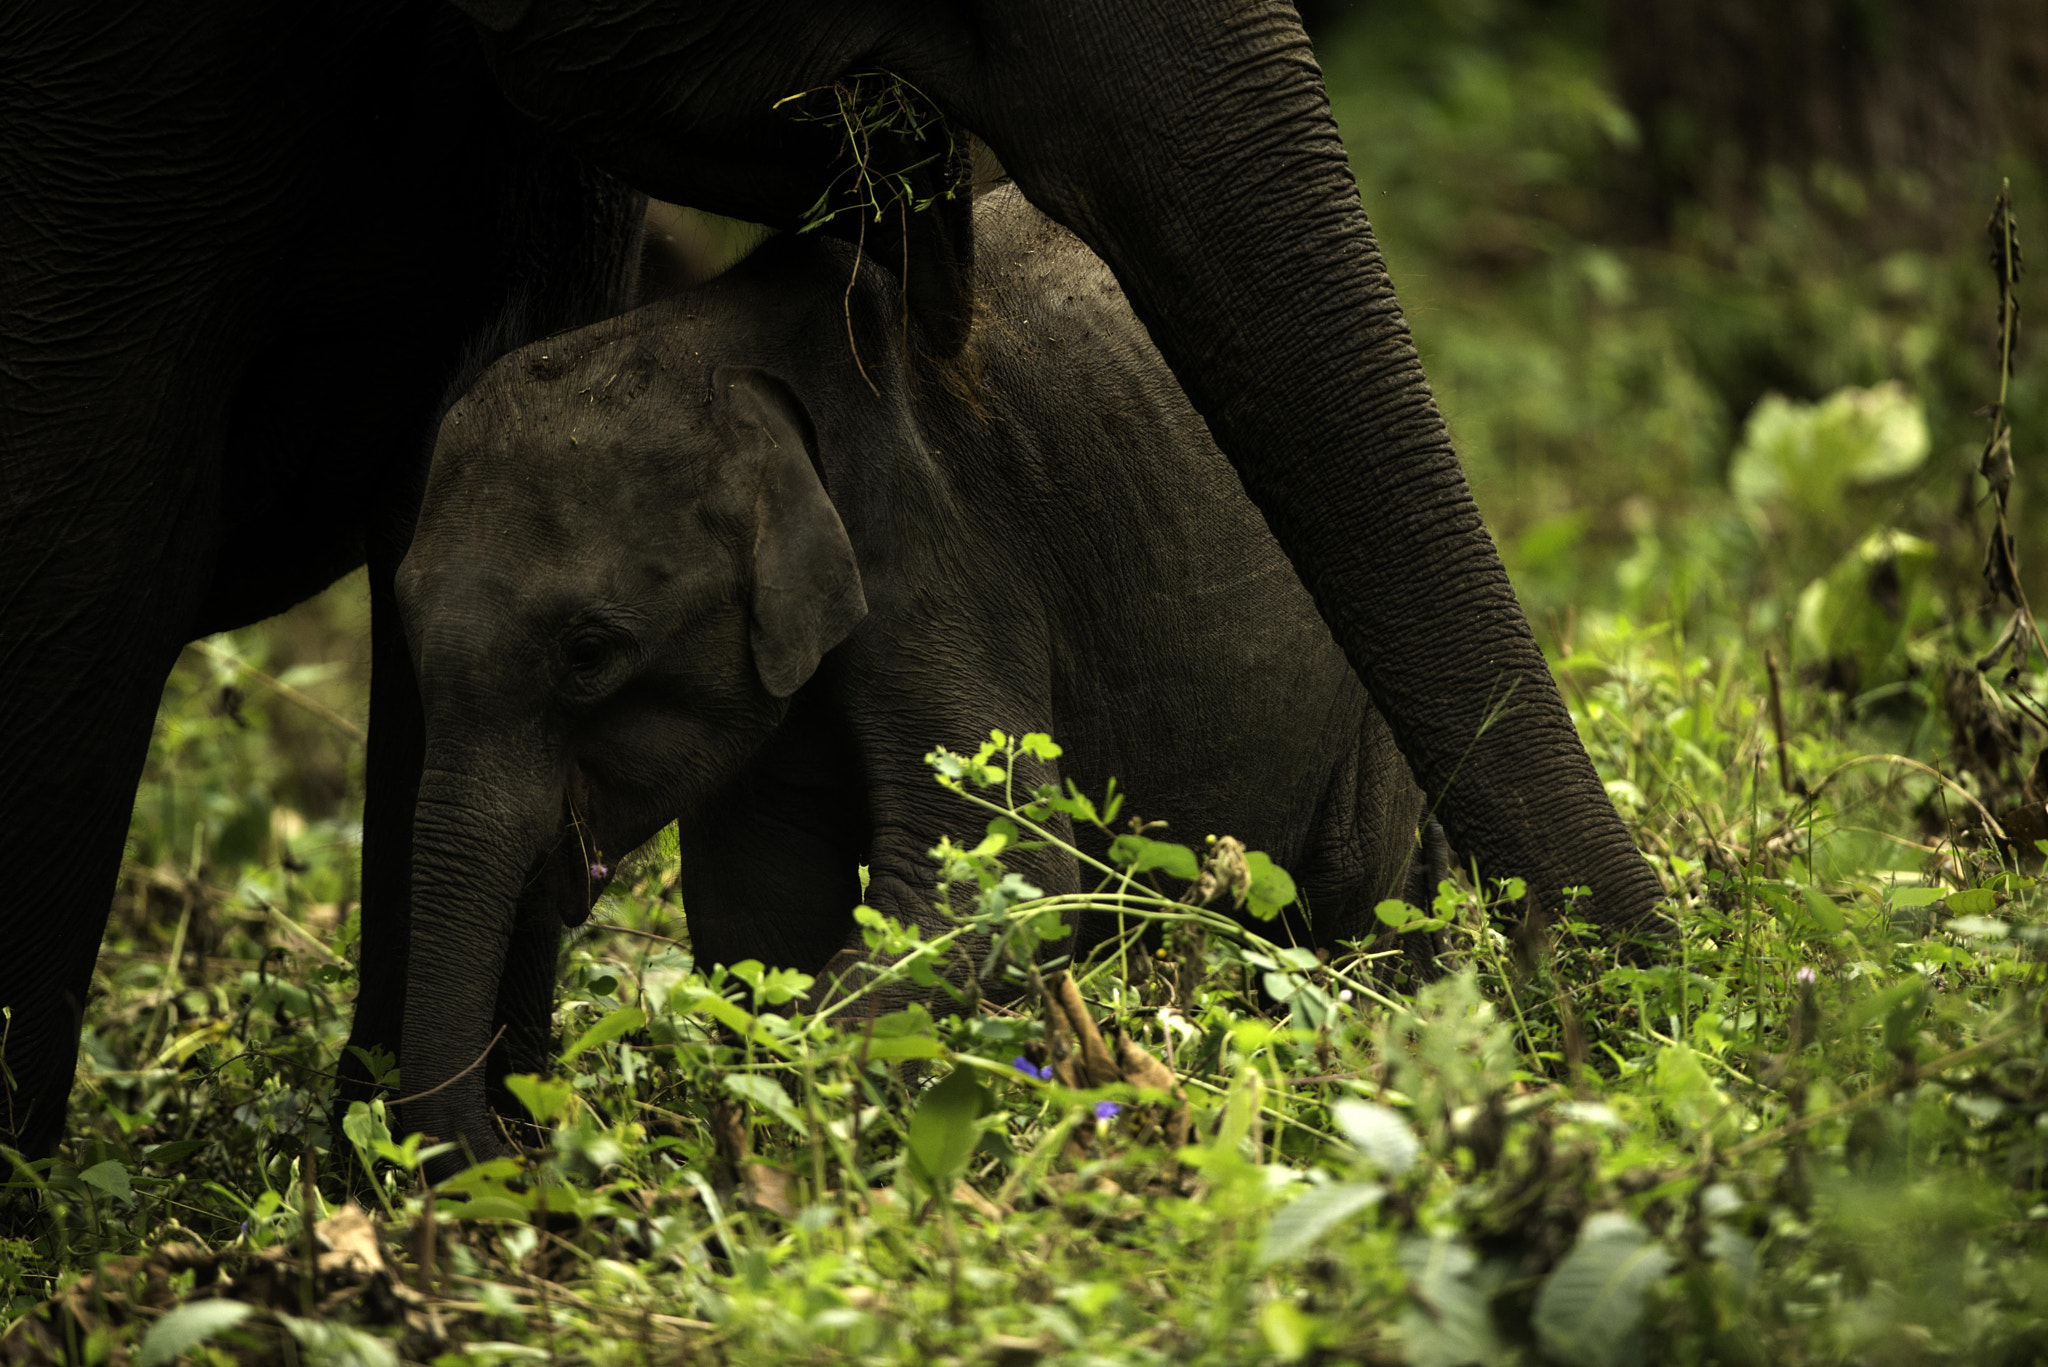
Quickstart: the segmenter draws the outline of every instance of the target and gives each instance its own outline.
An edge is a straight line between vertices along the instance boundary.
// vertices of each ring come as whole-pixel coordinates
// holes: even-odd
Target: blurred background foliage
[[[1336,109],[1372,220],[1479,500],[1534,619],[1605,605],[1644,614],[1670,593],[1674,612],[1772,628],[1787,619],[1799,592],[1879,524],[1911,528],[1950,555],[1950,591],[1970,591],[1977,537],[1954,525],[1984,492],[1972,478],[1987,429],[1979,410],[1998,393],[1984,219],[2003,176],[2023,206],[2040,203],[2048,73],[2040,13],[1984,0],[1932,7],[1889,0],[1612,0],[1421,0],[1417,3],[1310,6]],[[2041,375],[2023,351],[2009,402],[2017,431],[2040,431]],[[2022,459],[2020,501],[2037,503],[2048,474]]]

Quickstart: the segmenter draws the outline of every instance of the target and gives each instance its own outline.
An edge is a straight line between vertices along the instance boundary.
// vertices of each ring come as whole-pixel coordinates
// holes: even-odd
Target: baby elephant
[[[1430,887],[1442,871],[1441,837],[1417,846],[1424,801],[1388,731],[1272,536],[1100,261],[1012,192],[999,191],[977,208],[975,290],[984,308],[965,358],[944,370],[919,360],[894,280],[834,242],[783,237],[713,283],[500,359],[446,417],[399,594],[427,712],[427,758],[417,817],[403,1069],[409,1092],[444,1083],[484,1050],[497,1023],[531,1047],[545,1038],[559,929],[584,919],[615,858],[679,819],[683,897],[696,954],[705,964],[750,958],[815,972],[851,943],[859,864],[872,871],[866,901],[906,922],[932,922],[934,838],[979,825],[921,762],[933,744],[969,751],[993,729],[1052,732],[1065,756],[1020,778],[1071,779],[1097,794],[1109,776],[1184,843],[1227,832],[1290,868],[1302,893],[1291,934],[1317,946],[1375,933],[1374,903]],[[417,1103],[407,1123],[491,1153],[479,1069]],[[1083,882],[1072,860],[1044,850],[1016,854],[1010,865],[1049,893]]]

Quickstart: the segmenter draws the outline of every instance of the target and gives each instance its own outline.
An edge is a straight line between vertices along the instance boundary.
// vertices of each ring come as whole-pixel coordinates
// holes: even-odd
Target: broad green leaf
[[[1818,887],[1808,886],[1804,890],[1805,907],[1810,917],[1823,934],[1831,936],[1840,933],[1844,928],[1844,917],[1839,905]]]
[[[444,1193],[469,1193],[501,1189],[503,1183],[518,1176],[521,1170],[520,1162],[514,1158],[502,1157],[472,1165],[437,1185],[437,1190]]]
[[[350,1367],[397,1367],[397,1353],[393,1343],[338,1320],[304,1319],[279,1311],[277,1317],[297,1340],[303,1359],[317,1364],[346,1364]]]
[[[988,1095],[969,1069],[957,1068],[922,1095],[908,1125],[905,1143],[905,1168],[930,1194],[947,1196],[978,1139],[978,1120],[990,1101]]]
[[[1284,1004],[1290,1001],[1306,984],[1305,980],[1294,974],[1282,972],[1268,972],[1263,975],[1262,982],[1264,991],[1276,1001]]]
[[[1283,1363],[1297,1362],[1306,1357],[1312,1346],[1311,1332],[1313,1323],[1292,1301],[1277,1297],[1262,1304],[1257,1316],[1262,1335],[1276,1360]]]
[[[1020,752],[1042,761],[1051,761],[1061,756],[1064,750],[1046,733],[1030,732],[1021,737],[1018,744]]]
[[[1183,881],[1194,882],[1200,875],[1199,863],[1193,850],[1186,846],[1170,842],[1156,841],[1137,835],[1125,834],[1119,836],[1112,842],[1109,852],[1111,862],[1128,868],[1132,874],[1140,874],[1156,870]]]
[[[1377,1204],[1385,1194],[1385,1187],[1376,1183],[1338,1183],[1311,1188],[1274,1214],[1261,1243],[1257,1261],[1263,1265],[1295,1257],[1304,1253],[1329,1230],[1348,1216]]]
[[[379,1141],[389,1144],[391,1138],[386,1120],[379,1107],[374,1109],[370,1102],[356,1101],[350,1104],[342,1125],[344,1134],[358,1149],[374,1153]]]
[[[1963,916],[1949,921],[1943,928],[1951,933],[1970,938],[1989,939],[2005,938],[2012,929],[2008,923],[1994,918],[1979,916]]]
[[[1683,1043],[1662,1047],[1657,1056],[1655,1078],[1658,1095],[1673,1118],[1687,1131],[1699,1131],[1723,1116],[1727,1099],[1716,1086],[1693,1050]]]
[[[1670,1270],[1675,1260],[1641,1225],[1627,1215],[1609,1212],[1588,1217],[1572,1250],[1550,1275],[1537,1296],[1532,1322],[1543,1350],[1555,1361],[1598,1367],[1633,1367],[1646,1359],[1643,1335],[1647,1290]]]
[[[622,1006],[608,1013],[585,1031],[560,1056],[565,1062],[597,1046],[639,1029],[646,1024],[646,1013],[640,1007]]]
[[[85,1169],[78,1174],[80,1180],[112,1196],[125,1200],[132,1199],[132,1189],[128,1172],[124,1165],[114,1160],[106,1160]]]
[[[541,1125],[551,1124],[565,1109],[571,1098],[573,1090],[571,1083],[566,1080],[554,1080],[531,1074],[506,1075],[504,1085]]]
[[[883,1038],[932,1033],[935,1028],[934,1021],[928,1009],[920,1003],[913,1003],[903,1009],[876,1018],[871,1030],[867,1032],[874,1038]]]
[[[1859,1001],[1843,1015],[1844,1031],[1854,1031],[1875,1022],[1888,1021],[1901,1012],[1909,1012],[1916,1020],[1927,999],[1927,980],[1914,974]]]
[[[1422,916],[1422,911],[1399,899],[1386,899],[1378,903],[1375,908],[1375,914],[1382,923],[1397,930]]]
[[[1509,1359],[1493,1323],[1489,1293],[1474,1280],[1480,1268],[1473,1251],[1445,1235],[1407,1239],[1400,1250],[1400,1261],[1409,1278],[1409,1294],[1418,1303],[1405,1309],[1400,1324],[1409,1367],[1489,1367]]]
[[[144,1154],[145,1161],[154,1164],[166,1165],[178,1162],[205,1148],[208,1140],[178,1140],[155,1145]]]
[[[759,1074],[729,1074],[722,1079],[723,1086],[735,1096],[761,1106],[800,1134],[806,1132],[805,1123],[786,1090],[774,1080]]]
[[[878,1037],[866,1042],[866,1057],[872,1061],[882,1061],[939,1057],[945,1052],[938,1039],[925,1035],[898,1035],[890,1037]]]
[[[440,1203],[436,1208],[438,1217],[446,1219],[482,1219],[506,1220],[524,1223],[532,1217],[531,1203],[507,1195],[491,1195],[465,1200]]]
[[[200,1344],[239,1323],[253,1313],[253,1306],[241,1301],[220,1299],[190,1301],[171,1310],[151,1325],[140,1346],[138,1357],[140,1367],[159,1367],[173,1362]]]
[[[1356,1099],[1346,1099],[1336,1102],[1332,1109],[1334,1120],[1349,1142],[1368,1158],[1379,1170],[1391,1176],[1401,1176],[1413,1166],[1421,1151],[1420,1142],[1399,1112],[1380,1104]]]
[[[1915,908],[1927,906],[1942,900],[1949,895],[1948,890],[1940,887],[1894,887],[1888,897],[1894,907]]]
[[[1985,888],[1975,888],[1948,893],[1943,900],[1948,913],[1953,916],[1979,916],[1991,911],[1997,906],[1997,895],[1993,890]]]
[[[1740,503],[1751,509],[1771,508],[1823,517],[1836,511],[1846,488],[1896,478],[1921,466],[1932,447],[1922,405],[1894,380],[1869,388],[1843,388],[1813,404],[1768,394],[1752,409],[1730,466],[1730,487]]]
[[[1250,877],[1247,909],[1260,920],[1272,920],[1284,907],[1296,900],[1297,892],[1291,876],[1261,851],[1247,851],[1245,861]]]

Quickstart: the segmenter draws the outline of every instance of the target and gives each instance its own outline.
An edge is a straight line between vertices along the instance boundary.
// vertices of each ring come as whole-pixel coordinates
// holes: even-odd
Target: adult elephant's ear
[[[532,0],[452,0],[453,4],[476,22],[495,32],[504,32],[514,27],[524,16]]]
[[[757,477],[751,640],[758,676],[771,695],[787,698],[812,676],[824,654],[842,641],[865,616],[867,610],[853,549],[811,456],[810,423],[797,397],[773,375],[752,367],[719,366],[712,375],[713,391],[737,437],[743,462]]]

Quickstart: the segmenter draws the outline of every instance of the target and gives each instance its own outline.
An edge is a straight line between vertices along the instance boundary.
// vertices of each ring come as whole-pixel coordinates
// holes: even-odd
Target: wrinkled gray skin
[[[867,901],[903,920],[933,926],[933,838],[977,825],[920,760],[932,743],[968,750],[991,729],[1052,731],[1066,752],[1020,780],[1073,779],[1097,793],[1110,775],[1183,840],[1230,832],[1293,870],[1313,920],[1288,929],[1318,946],[1372,935],[1378,899],[1420,893],[1442,872],[1441,853],[1417,847],[1424,801],[1388,731],[1257,512],[1099,260],[1007,190],[976,212],[980,324],[953,376],[906,356],[892,278],[864,266],[849,298],[852,251],[814,238],[783,239],[715,283],[516,352],[493,366],[447,416],[398,592],[427,711],[427,772],[415,835],[415,916],[450,931],[451,956],[414,955],[407,992],[452,1008],[405,1039],[407,1064],[444,1077],[483,1051],[493,1013],[546,1023],[551,990],[513,1011],[499,970],[521,940],[544,941],[587,915],[608,863],[679,818],[684,899],[694,948],[704,964],[752,958],[818,973],[841,951],[858,954],[856,866],[871,867]],[[406,1108],[405,1124],[491,1152],[480,1074]],[[1011,866],[1051,893],[1081,885],[1073,859],[1044,850],[1012,855]]]

